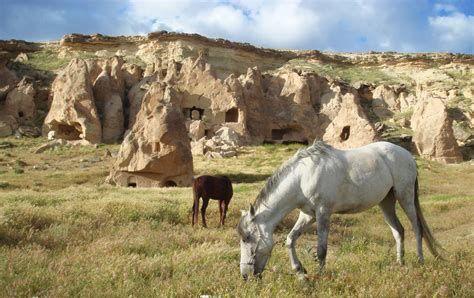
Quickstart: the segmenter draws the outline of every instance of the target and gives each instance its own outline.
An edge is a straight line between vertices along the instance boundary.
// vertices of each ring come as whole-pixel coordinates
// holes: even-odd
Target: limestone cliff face
[[[220,129],[227,128],[236,133],[240,144],[249,144],[298,142],[307,143],[316,138],[324,139],[339,148],[352,148],[380,139],[410,143],[413,134],[416,143],[418,134],[409,120],[419,121],[411,116],[426,92],[442,101],[448,112],[445,127],[455,125],[454,140],[469,157],[474,146],[473,95],[474,59],[472,55],[441,53],[424,54],[372,53],[353,54],[312,51],[285,51],[259,48],[248,44],[208,38],[194,34],[184,34],[161,31],[142,36],[67,35],[58,43],[0,42],[0,48],[8,54],[0,54],[0,124],[3,135],[13,134],[20,124],[11,103],[26,100],[36,108],[41,107],[47,114],[44,131],[57,130],[61,138],[83,139],[92,142],[120,142],[136,122],[147,93],[157,83],[166,85],[172,90],[175,107],[181,112],[185,127],[194,143],[203,144],[212,139]],[[16,78],[9,61],[18,56],[15,63],[24,63],[35,50],[57,53],[58,59],[72,60],[77,67],[68,66],[60,69],[51,87],[51,109],[43,100],[45,92],[28,93],[30,97],[20,95],[15,87],[21,78]],[[47,84],[41,74],[31,71],[31,75],[36,83]],[[4,102],[8,95],[9,103]]]

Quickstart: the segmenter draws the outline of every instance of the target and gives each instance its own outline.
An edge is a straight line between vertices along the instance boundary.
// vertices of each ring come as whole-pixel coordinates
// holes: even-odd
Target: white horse
[[[417,166],[411,154],[406,150],[396,145],[386,142],[377,142],[352,150],[338,150],[320,141],[315,141],[313,145],[299,151],[269,178],[248,212],[244,211],[237,228],[241,238],[241,256],[240,271],[245,280],[251,274],[258,275],[263,271],[273,249],[273,232],[278,223],[289,213],[296,208],[300,209],[299,218],[286,239],[292,269],[301,274],[307,273],[296,256],[295,242],[305,229],[316,220],[318,240],[317,255],[321,271],[325,263],[330,217],[332,213],[355,213],[360,212],[378,204],[382,210],[385,220],[391,229],[397,245],[397,261],[403,265],[404,245],[404,230],[395,212],[395,203],[398,201],[411,222],[416,237],[418,258],[423,263],[422,237],[434,256],[439,256],[436,249],[438,245],[429,229],[421,211],[418,196]]]

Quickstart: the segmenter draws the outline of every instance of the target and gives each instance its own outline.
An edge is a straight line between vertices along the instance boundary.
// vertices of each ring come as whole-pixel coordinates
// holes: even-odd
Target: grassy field
[[[396,265],[394,241],[378,207],[356,215],[333,216],[327,266],[325,274],[319,275],[313,258],[316,237],[313,229],[300,238],[297,248],[300,258],[310,273],[308,281],[299,281],[291,272],[284,241],[298,214],[294,212],[277,228],[275,249],[261,281],[242,282],[239,273],[239,241],[235,228],[240,216],[240,209],[247,209],[271,172],[298,149],[298,145],[245,147],[237,158],[214,160],[195,158],[195,174],[226,174],[233,180],[235,192],[225,228],[219,228],[217,203],[211,202],[208,211],[208,229],[190,226],[191,188],[147,189],[132,189],[107,186],[103,184],[113,159],[104,156],[106,148],[116,153],[118,146],[70,147],[34,155],[30,151],[45,140],[17,139],[9,138],[0,143],[0,290],[0,296],[105,296],[109,297],[138,296],[197,296],[201,295],[286,297],[313,296],[409,296],[413,297],[474,296],[474,278],[474,165],[465,164],[446,166],[419,159],[421,200],[425,216],[434,233],[446,250],[447,261],[435,260],[425,248],[426,264],[420,266],[416,261],[413,234],[405,216],[400,215],[406,230],[406,266]]]

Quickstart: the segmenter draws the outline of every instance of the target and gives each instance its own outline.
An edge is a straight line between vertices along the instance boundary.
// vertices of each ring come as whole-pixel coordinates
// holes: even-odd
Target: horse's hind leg
[[[202,197],[204,198],[202,198],[203,200],[203,204],[201,208],[202,223],[204,227],[208,227],[207,226],[205,215],[209,200],[209,198]]]
[[[413,185],[402,190],[394,193],[399,202],[402,208],[406,214],[410,221],[416,238],[418,259],[419,262],[423,264],[424,260],[422,245],[422,229],[417,213],[414,200],[414,189]]]
[[[194,195],[193,212],[192,224],[193,226],[198,223],[199,207],[199,201],[200,197],[195,191]]]
[[[383,212],[385,220],[391,229],[394,238],[395,238],[397,249],[397,261],[401,264],[403,264],[404,250],[404,229],[399,220],[396,214],[395,204],[396,202],[392,189],[383,200],[379,204],[379,206]]]
[[[224,226],[225,221],[226,217],[227,209],[228,211],[228,204],[230,203],[224,200],[220,200],[222,201],[219,201],[221,213],[221,223],[220,221],[221,226]]]
[[[298,219],[294,226],[290,232],[287,237],[286,244],[289,252],[289,256],[291,264],[292,269],[299,273],[306,273],[306,271],[297,257],[296,252],[295,246],[297,240],[305,230],[308,226],[309,227],[315,220],[314,216],[308,215],[302,212],[300,212]]]
[[[220,226],[223,226],[223,213],[224,209],[223,204],[224,201],[223,200],[219,200],[218,202],[219,206],[220,218]]]

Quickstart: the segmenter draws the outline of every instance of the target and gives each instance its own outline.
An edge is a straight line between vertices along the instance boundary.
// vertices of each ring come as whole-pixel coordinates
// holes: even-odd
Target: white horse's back
[[[302,172],[301,187],[305,198],[310,200],[310,204],[314,207],[323,205],[334,212],[341,213],[350,213],[359,212],[376,205],[386,197],[389,191],[393,188],[395,192],[403,192],[407,186],[413,188],[417,174],[415,161],[409,152],[399,146],[386,142],[379,142],[349,150],[340,150],[330,147],[327,157],[319,159],[309,166],[307,162],[301,166]]]

